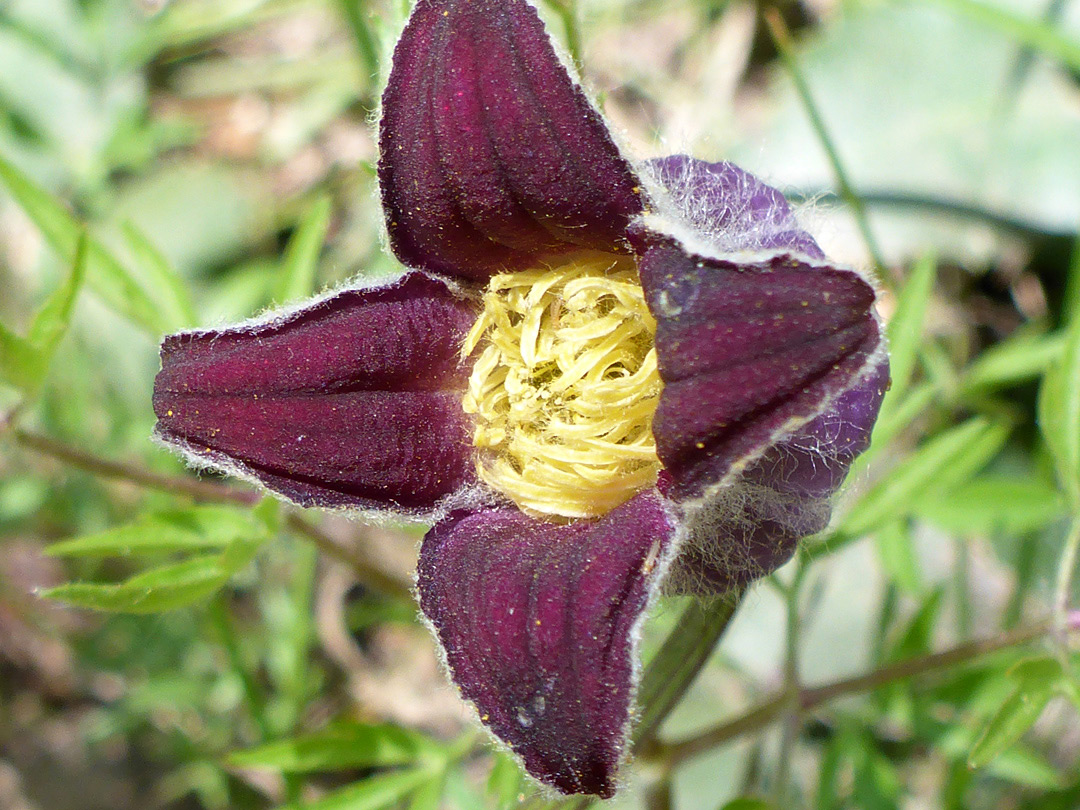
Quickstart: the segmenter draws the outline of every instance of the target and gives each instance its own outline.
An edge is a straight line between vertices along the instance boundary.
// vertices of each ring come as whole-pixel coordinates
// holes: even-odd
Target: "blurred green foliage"
[[[407,0],[171,0],[161,11],[133,0],[8,0],[0,3],[0,771],[14,807],[46,808],[505,808],[543,803],[510,756],[483,743],[442,678],[406,590],[416,529],[377,530],[280,506],[230,482],[195,478],[149,442],[156,343],[169,330],[239,319],[356,277],[399,272],[381,248],[370,123]],[[726,0],[546,0],[540,9],[637,158],[682,147],[706,157],[734,157],[799,198],[820,200],[802,214],[831,252],[868,265],[875,240],[892,286],[884,298],[895,375],[876,432],[833,529],[807,543],[799,561],[750,593],[702,674],[661,728],[658,753],[645,751],[613,806],[707,810],[890,808],[1074,808],[1080,804],[1077,659],[1068,637],[1080,532],[1080,18],[1078,8],[969,0],[752,4]],[[677,625],[680,603],[662,602],[646,633],[647,658]],[[838,169],[867,211],[862,234],[834,194]],[[761,22],[771,12],[793,33],[786,67]],[[760,717],[737,735],[723,721]],[[791,715],[793,688],[805,711]]]

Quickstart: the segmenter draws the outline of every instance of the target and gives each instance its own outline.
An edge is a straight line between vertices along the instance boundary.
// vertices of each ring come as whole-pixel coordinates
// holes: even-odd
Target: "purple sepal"
[[[475,705],[482,722],[521,757],[530,775],[564,793],[588,793],[610,798],[615,788],[615,774],[624,750],[635,684],[634,631],[660,573],[659,564],[673,529],[662,498],[652,490],[639,495],[596,521],[578,521],[562,525],[531,518],[512,507],[452,515],[429,531],[422,545],[417,577],[421,606],[437,633],[454,681]]]
[[[687,511],[687,538],[664,586],[667,593],[720,594],[774,571],[794,554],[800,539],[824,530],[831,517],[832,497],[843,481],[853,461],[869,446],[872,429],[889,382],[887,362],[883,359],[851,389],[839,395],[829,407],[786,440],[768,449],[735,483],[717,493],[712,501]]]
[[[462,338],[476,316],[475,304],[459,298],[440,281],[413,272],[387,286],[342,292],[293,312],[248,325],[167,336],[161,348],[162,368],[155,381],[153,400],[159,438],[175,446],[196,462],[253,477],[269,488],[304,506],[391,508],[414,512],[424,511],[473,480],[468,424],[459,404],[467,373],[457,360]]]
[[[857,273],[808,263],[796,256],[782,253],[757,260],[740,261],[688,255],[671,240],[657,238],[641,259],[639,269],[650,309],[657,319],[656,348],[664,387],[653,425],[659,457],[673,480],[672,497],[680,501],[700,496],[817,414],[828,401],[852,387],[880,346],[880,330],[873,312],[874,291]]]
[[[645,162],[644,169],[666,193],[669,203],[676,213],[700,236],[713,243],[722,252],[782,251],[800,253],[815,259],[824,259],[824,254],[811,236],[799,227],[789,204],[782,194],[748,172],[729,162],[710,163],[685,155],[673,155]]]
[[[558,59],[535,9],[524,0],[419,0],[395,49],[390,77],[382,102],[379,175],[391,246],[405,265],[481,282],[496,272],[533,266],[543,256],[575,249],[625,250],[624,228],[642,209],[638,179],[618,151],[604,123]]]

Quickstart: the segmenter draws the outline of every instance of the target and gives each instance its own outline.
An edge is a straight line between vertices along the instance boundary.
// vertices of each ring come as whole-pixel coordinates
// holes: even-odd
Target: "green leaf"
[[[773,806],[764,800],[753,798],[738,798],[724,805],[722,810],[772,810]]]
[[[36,393],[44,380],[55,350],[69,325],[75,301],[84,279],[86,241],[84,232],[79,239],[71,271],[63,283],[49,296],[33,318],[26,339],[18,336],[0,324],[0,378],[29,395]]]
[[[175,326],[164,319],[159,306],[142,288],[126,268],[96,240],[87,237],[87,281],[113,309],[155,336]],[[27,215],[40,230],[45,239],[64,261],[73,261],[84,228],[62,205],[9,162],[0,157],[0,180]]]
[[[445,779],[443,774],[438,774],[415,790],[408,805],[408,810],[440,810],[445,789]]]
[[[1059,480],[1074,509],[1080,509],[1080,316],[1070,322],[1065,333],[1065,343],[1062,355],[1047,371],[1040,386],[1037,409],[1039,427],[1054,460]]]
[[[1061,357],[1066,342],[1062,334],[1038,335],[1022,333],[987,350],[965,369],[960,382],[960,392],[969,395],[985,389],[992,389],[1021,383],[1040,376],[1056,360]]]
[[[238,539],[264,540],[272,534],[265,521],[261,520],[249,510],[227,506],[207,505],[147,513],[132,523],[121,527],[56,543],[47,548],[47,553],[53,556],[80,557],[120,556],[214,549],[224,549]]]
[[[984,3],[977,0],[937,0],[943,5],[951,7],[971,19],[989,26],[1014,39],[1019,43],[1030,47],[1076,71],[1080,71],[1080,42],[1055,28],[1050,22],[1024,16],[996,4]]]
[[[895,312],[887,327],[889,344],[891,387],[883,404],[883,410],[891,411],[907,391],[923,340],[923,322],[935,281],[937,268],[936,257],[930,253],[915,264],[898,298]]]
[[[1009,427],[976,417],[929,440],[891,471],[886,478],[873,487],[859,500],[840,524],[839,533],[854,537],[862,536],[911,512],[919,498],[929,491],[957,484],[977,471],[999,450],[1009,434]]]
[[[896,521],[885,526],[876,533],[875,539],[879,558],[886,573],[902,590],[909,594],[918,594],[923,590],[922,577],[911,534],[905,521]]]
[[[0,380],[21,391],[28,393],[34,390],[41,375],[42,365],[40,355],[29,341],[11,331],[0,322]]]
[[[1000,532],[1017,534],[1040,529],[1064,516],[1067,507],[1060,492],[1051,485],[1032,477],[981,476],[944,492],[930,491],[915,504],[914,514],[957,536],[988,535]]]
[[[412,764],[439,751],[437,744],[418,733],[390,725],[366,725],[350,723],[337,725],[318,733],[265,744],[230,754],[227,761],[235,767],[271,769],[285,773],[298,773],[341,770],[346,768],[381,767]]]
[[[971,768],[981,768],[1019,740],[1038,718],[1054,693],[1053,687],[1041,684],[1033,684],[1016,689],[994,715],[969,753],[968,763]]]
[[[438,775],[429,770],[417,768],[375,775],[333,792],[316,801],[284,807],[280,810],[380,810],[395,804]]]
[[[522,775],[521,768],[513,757],[506,753],[499,751],[493,755],[493,765],[486,786],[487,793],[494,801],[497,808],[509,808],[517,805],[522,789]]]
[[[27,335],[28,340],[42,356],[45,363],[50,362],[57,345],[69,326],[75,302],[84,280],[87,251],[87,235],[83,230],[79,236],[71,270],[64,282],[49,296],[34,317]]]
[[[134,222],[128,221],[123,224],[121,230],[134,256],[142,265],[148,278],[152,281],[166,319],[177,328],[192,327],[197,321],[193,303],[185,283],[158,248]]]
[[[74,583],[54,587],[43,592],[44,597],[61,601],[79,607],[102,611],[140,614],[166,611],[189,605],[212,594],[226,582],[230,573],[223,568],[219,555],[198,557],[145,571],[120,584]]]
[[[332,210],[331,198],[324,195],[317,199],[307,211],[301,220],[287,247],[281,277],[275,292],[275,298],[280,304],[309,297],[314,291],[318,260],[329,227]]]

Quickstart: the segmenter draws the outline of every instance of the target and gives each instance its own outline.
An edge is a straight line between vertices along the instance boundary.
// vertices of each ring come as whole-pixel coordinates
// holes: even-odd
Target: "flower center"
[[[484,310],[464,340],[463,357],[484,343],[471,375],[462,408],[475,417],[474,445],[482,451],[477,465],[480,478],[529,513],[569,518],[601,516],[655,482],[660,467],[651,428],[662,384],[658,375],[654,339],[656,324],[648,309],[633,261],[607,254],[589,254],[557,267],[498,275],[491,279],[484,297]]]

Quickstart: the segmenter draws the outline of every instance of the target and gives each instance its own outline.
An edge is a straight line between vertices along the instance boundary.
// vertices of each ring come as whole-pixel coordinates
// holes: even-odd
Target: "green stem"
[[[1053,630],[1053,621],[1045,620],[984,639],[966,642],[946,650],[897,662],[862,675],[817,687],[804,688],[799,691],[799,704],[803,713],[808,713],[834,700],[868,691],[893,682],[924,675],[966,663],[995,652],[1025,644],[1044,637]],[[790,696],[784,691],[746,713],[689,738],[655,746],[655,755],[675,766],[686,760],[748,734],[763,730],[784,715]],[[1065,631],[1070,633],[1080,630],[1080,611],[1073,611],[1066,616]]]
[[[1080,553],[1080,515],[1073,518],[1062,552],[1057,572],[1053,619],[1054,631],[1060,650],[1064,652],[1067,648],[1066,642],[1069,629],[1069,613],[1068,608],[1073,579]]]
[[[778,807],[789,807],[791,766],[799,731],[802,725],[802,708],[800,702],[799,645],[800,615],[799,605],[802,586],[805,579],[806,565],[800,560],[797,564],[795,576],[785,592],[786,616],[786,648],[784,666],[784,689],[782,695],[785,704],[783,708],[784,720],[780,751],[778,756],[774,790],[774,804]]]
[[[635,750],[645,751],[652,745],[656,732],[663,721],[679,702],[709,658],[718,641],[728,627],[738,605],[739,594],[709,600],[692,600],[680,617],[676,626],[647,667],[641,681],[638,697],[641,714],[634,733]]]
[[[872,259],[883,281],[896,282],[885,263],[876,240],[872,232],[864,203],[851,184],[834,142],[830,135],[795,56],[791,36],[778,10],[773,8],[765,11],[765,19],[775,44],[816,133],[825,151],[834,174],[839,192],[850,208]]]

